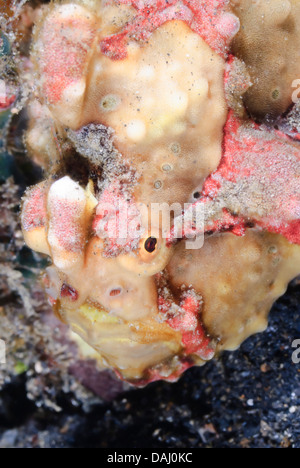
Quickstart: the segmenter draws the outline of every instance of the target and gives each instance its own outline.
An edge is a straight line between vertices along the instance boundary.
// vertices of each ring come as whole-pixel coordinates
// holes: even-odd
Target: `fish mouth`
[[[74,312],[74,310],[60,310],[60,314],[70,326],[73,332],[77,334],[89,345],[99,353],[99,360],[102,365],[115,369],[125,380],[141,379],[148,369],[179,354],[182,350],[181,333],[172,329],[168,324],[158,322],[154,319],[149,319],[142,321],[126,321],[110,313],[101,306],[90,303],[85,303]]]

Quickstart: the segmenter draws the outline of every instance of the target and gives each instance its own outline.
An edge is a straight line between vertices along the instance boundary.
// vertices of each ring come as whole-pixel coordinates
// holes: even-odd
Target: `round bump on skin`
[[[280,90],[277,88],[275,88],[272,92],[272,99],[274,99],[274,101],[279,99],[280,97]]]
[[[161,169],[163,170],[161,171],[168,172],[172,171],[173,167],[171,164],[163,164]]]
[[[170,145],[170,150],[173,154],[178,155],[180,155],[181,151],[181,147],[179,143],[175,142]]]
[[[168,106],[170,107],[171,111],[176,113],[183,114],[186,110],[188,106],[188,98],[187,94],[183,92],[178,91],[174,93],[170,93],[167,100]]]
[[[108,94],[101,99],[100,106],[101,110],[105,111],[106,112],[110,112],[115,110],[120,106],[121,102],[121,100],[119,96],[111,94]]]
[[[146,128],[145,123],[141,120],[136,119],[136,120],[131,121],[127,126],[127,135],[129,139],[133,142],[139,142],[143,140],[146,135]]]
[[[161,189],[163,185],[162,181],[158,180],[154,182],[154,188],[157,190]]]
[[[274,246],[270,246],[268,250],[268,253],[273,255],[276,254],[277,254],[278,250],[277,246],[273,245]]]
[[[150,80],[155,79],[155,70],[153,66],[149,65],[145,65],[141,66],[137,74],[138,78],[144,80]]]

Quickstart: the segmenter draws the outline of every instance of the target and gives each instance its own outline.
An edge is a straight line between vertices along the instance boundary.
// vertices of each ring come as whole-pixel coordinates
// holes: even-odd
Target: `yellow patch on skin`
[[[130,379],[140,378],[148,367],[157,364],[179,352],[181,348],[181,334],[171,329],[168,325],[159,323],[153,320],[149,320],[145,322],[134,321],[126,323],[106,312],[104,310],[89,303],[84,303],[75,313],[69,306],[60,312],[63,317],[71,327],[71,329],[99,353],[101,364],[105,366],[111,366],[117,369],[125,378]]]
[[[94,324],[115,324],[119,323],[119,322],[118,318],[114,316],[109,314],[105,311],[88,304],[83,304],[77,311],[89,320]]]

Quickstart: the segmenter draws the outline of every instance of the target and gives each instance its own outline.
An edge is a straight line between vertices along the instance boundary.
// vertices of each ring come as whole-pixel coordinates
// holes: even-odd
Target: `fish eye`
[[[157,242],[157,238],[153,237],[150,237],[145,241],[144,246],[145,250],[149,253],[153,253],[156,249],[158,241]]]

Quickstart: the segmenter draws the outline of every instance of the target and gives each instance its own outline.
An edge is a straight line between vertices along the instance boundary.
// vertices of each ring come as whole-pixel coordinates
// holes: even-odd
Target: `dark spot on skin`
[[[155,251],[157,243],[157,239],[154,237],[149,237],[145,242],[144,246],[146,251],[149,253],[153,253]]]
[[[156,188],[157,190],[162,188],[162,182],[160,180],[156,180],[158,181],[155,181],[154,186],[155,190]]]
[[[255,223],[251,221],[250,221],[246,223],[246,227],[249,228],[254,228],[255,227]]]

